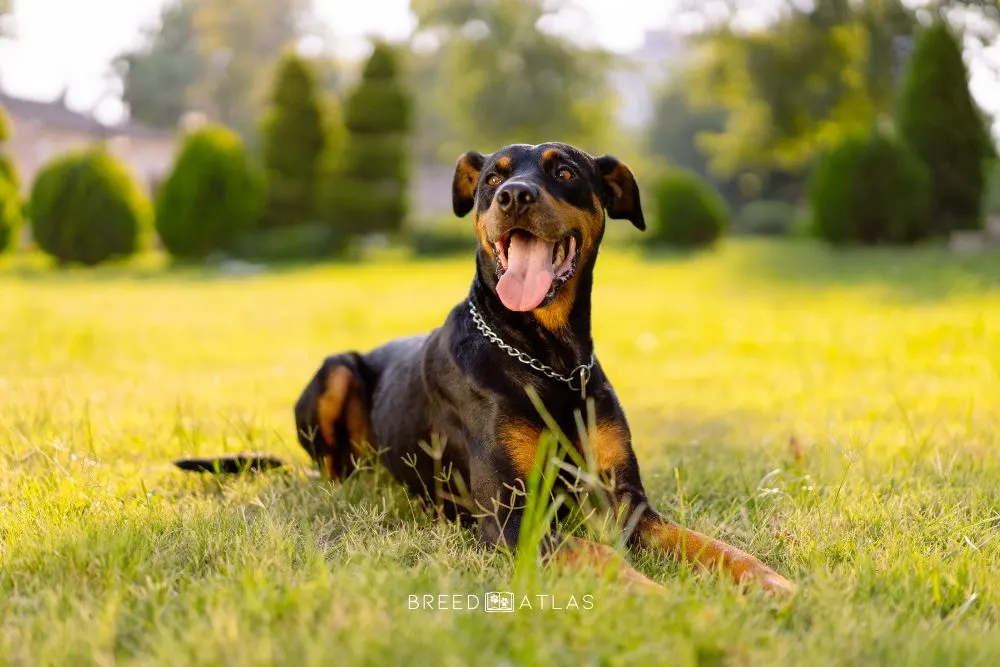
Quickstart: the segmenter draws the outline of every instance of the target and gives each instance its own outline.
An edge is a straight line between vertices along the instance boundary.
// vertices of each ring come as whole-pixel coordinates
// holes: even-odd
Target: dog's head
[[[479,258],[497,279],[491,286],[507,310],[532,312],[549,329],[564,327],[575,298],[580,272],[591,269],[604,231],[605,211],[610,218],[628,220],[638,229],[645,230],[637,184],[628,166],[608,154],[597,158],[566,144],[548,143],[535,146],[519,144],[507,146],[486,156],[472,150],[459,158],[453,182],[453,209],[459,218],[474,210],[476,234],[480,243]]]

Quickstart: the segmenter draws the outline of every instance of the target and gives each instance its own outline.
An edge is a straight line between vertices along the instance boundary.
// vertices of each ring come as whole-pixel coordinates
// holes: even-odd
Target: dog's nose
[[[501,210],[508,215],[520,215],[538,201],[539,195],[537,188],[532,184],[514,181],[504,184],[498,191],[496,195],[496,201]]]

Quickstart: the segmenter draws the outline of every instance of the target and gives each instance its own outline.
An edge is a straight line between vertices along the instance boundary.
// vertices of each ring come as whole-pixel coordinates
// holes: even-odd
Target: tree
[[[190,91],[207,65],[198,47],[198,37],[194,23],[196,0],[175,0],[162,7],[159,26],[144,29],[144,45],[136,50],[122,54],[113,61],[113,68],[122,84],[122,100],[128,108],[131,118],[152,127],[174,129],[190,105]]]
[[[412,9],[417,16],[420,30],[437,34],[442,39],[442,68],[433,93],[436,111],[447,119],[457,141],[447,146],[449,160],[470,146],[495,147],[514,141],[535,143],[561,139],[596,151],[612,126],[613,98],[608,93],[606,71],[609,60],[604,53],[581,48],[566,39],[547,32],[537,26],[558,9],[554,3],[537,0],[413,0]]]
[[[863,132],[877,119],[891,113],[899,56],[899,39],[912,34],[916,24],[914,13],[899,0],[873,0],[863,3],[841,0],[814,3],[806,10],[793,1],[777,5],[779,13],[763,28],[749,31],[740,29],[739,11],[750,8],[738,0],[730,21],[713,27],[703,35],[690,78],[692,98],[697,105],[722,106],[728,113],[724,131],[705,135],[700,141],[710,156],[713,169],[726,175],[747,167],[779,168],[796,172],[811,163],[814,157],[851,135]],[[704,4],[698,10],[709,13]]]
[[[984,129],[983,120],[969,92],[967,72],[958,39],[948,26],[938,21],[920,34],[911,58],[900,102],[898,123],[901,134],[930,169],[932,176],[932,219],[936,232],[946,232],[956,229],[978,229],[982,224],[981,209],[985,178],[983,165],[994,149]]]
[[[12,29],[10,25],[10,20],[13,14],[12,0],[0,0],[0,38],[8,37],[11,35]]]
[[[270,104],[263,119],[261,132],[264,164],[267,178],[268,208],[264,223],[270,227],[287,227],[308,222],[315,212],[318,171],[325,146],[324,118],[318,95],[316,79],[309,62],[289,51],[278,64]]]
[[[703,176],[709,175],[709,161],[703,149],[699,146],[698,137],[704,133],[720,132],[724,129],[727,115],[726,110],[716,107],[707,107],[696,108],[688,101],[682,80],[678,83],[672,84],[656,98],[648,133],[648,146],[650,151],[677,166],[689,169]]]
[[[263,189],[260,177],[251,164],[238,135],[222,126],[206,126],[187,137],[174,166],[158,194],[155,211],[156,229],[164,245],[173,256],[184,258],[202,258],[214,252],[232,250],[240,236],[255,229],[259,221],[263,202]]]
[[[398,54],[388,43],[375,43],[372,54],[364,67],[362,80],[346,99],[344,115],[347,134],[343,152],[336,173],[327,187],[328,195],[324,207],[327,215],[342,234],[397,231],[407,215],[408,154],[412,112],[410,95],[400,82]]]
[[[203,111],[214,120],[235,128],[246,138],[253,138],[266,91],[270,66],[302,33],[302,26],[308,15],[309,0],[171,0],[162,10],[159,24],[145,31],[144,45],[137,50],[123,54],[114,61],[114,70],[121,82],[124,98],[132,117],[157,127],[174,127],[179,117],[188,109]]]
[[[986,46],[992,45],[1000,34],[1000,4],[995,0],[926,0],[921,3],[922,7],[935,13],[940,17],[960,25],[962,34],[976,39]]]
[[[207,64],[205,71],[191,91],[192,99],[198,107],[205,110],[214,120],[234,128],[249,140],[253,135],[266,94],[270,67],[301,35],[301,26],[307,14],[309,0],[196,0],[195,23],[202,55]]]
[[[687,98],[687,88],[684,73],[680,72],[671,83],[655,100],[654,112],[648,129],[646,145],[651,153],[672,166],[690,170],[713,184],[734,211],[747,202],[759,199],[772,199],[793,202],[798,200],[806,181],[802,175],[761,167],[742,167],[731,174],[721,174],[711,168],[709,155],[703,144],[703,136],[723,132],[726,126],[727,111],[717,107],[694,107]]]
[[[437,48],[429,51],[412,49],[407,72],[407,84],[414,96],[414,161],[420,164],[439,163],[452,165],[457,154],[469,149],[456,146],[465,139],[456,139],[456,133],[451,126],[451,118],[441,112],[440,108],[445,70],[445,49]]]

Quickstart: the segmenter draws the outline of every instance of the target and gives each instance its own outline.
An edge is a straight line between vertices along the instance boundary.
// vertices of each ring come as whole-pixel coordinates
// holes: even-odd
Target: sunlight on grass
[[[91,271],[51,272],[31,258],[5,259],[0,271],[0,664],[136,662],[143,664],[391,664],[397,651],[411,664],[627,664],[861,664],[996,664],[1000,659],[997,577],[1000,556],[1000,256],[957,259],[940,250],[831,252],[806,244],[731,243],[715,254],[652,258],[621,248],[606,249],[598,266],[594,321],[597,352],[630,417],[636,449],[652,499],[666,514],[748,549],[801,585],[798,597],[778,603],[642,553],[633,562],[669,588],[665,598],[632,595],[584,575],[544,574],[546,591],[596,595],[593,611],[478,612],[407,610],[407,594],[505,591],[515,568],[510,558],[476,546],[472,533],[436,521],[378,471],[366,471],[339,487],[308,479],[300,470],[225,481],[180,474],[167,464],[175,456],[262,450],[308,465],[294,438],[291,404],[325,355],[432,329],[466,293],[473,269],[468,258],[285,269],[254,277],[226,277],[205,269],[167,271],[159,258]]]

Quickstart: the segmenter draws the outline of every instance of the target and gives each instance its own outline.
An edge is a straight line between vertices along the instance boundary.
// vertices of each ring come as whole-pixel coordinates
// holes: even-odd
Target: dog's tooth
[[[561,242],[556,245],[556,250],[555,248],[553,263],[558,268],[562,263],[565,258],[565,245]]]

